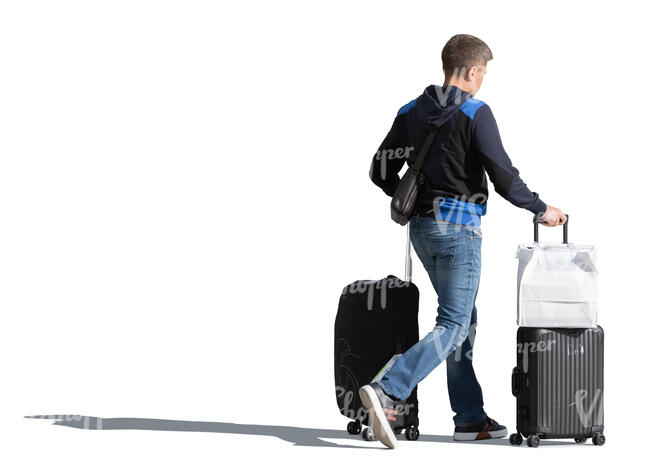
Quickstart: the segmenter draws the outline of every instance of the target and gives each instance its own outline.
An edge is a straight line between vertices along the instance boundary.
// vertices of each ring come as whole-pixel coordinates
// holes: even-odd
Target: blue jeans
[[[401,399],[407,398],[418,383],[446,358],[448,391],[452,409],[455,413],[454,421],[456,425],[471,425],[484,419],[482,391],[475,375],[472,363],[472,352],[477,316],[475,301],[480,279],[482,234],[479,227],[439,222],[432,218],[413,216],[410,222],[411,241],[418,256],[427,271],[438,297],[436,324],[433,330],[399,357],[390,370],[378,382],[387,393]]]

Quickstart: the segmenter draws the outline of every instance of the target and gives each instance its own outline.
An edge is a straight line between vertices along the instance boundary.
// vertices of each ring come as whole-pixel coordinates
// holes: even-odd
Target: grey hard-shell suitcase
[[[603,445],[605,441],[603,417],[603,385],[604,333],[602,327],[580,329],[520,327],[517,332],[517,364],[512,373],[512,392],[516,399],[517,433],[510,435],[510,443],[520,445],[526,436],[528,447],[538,447],[540,439],[555,438],[572,438],[580,444],[591,438],[594,445]]]

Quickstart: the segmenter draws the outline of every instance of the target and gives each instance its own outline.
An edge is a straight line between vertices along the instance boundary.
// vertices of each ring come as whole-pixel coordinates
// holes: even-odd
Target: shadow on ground
[[[137,430],[218,433],[241,435],[270,436],[279,438],[293,445],[346,448],[358,448],[367,449],[369,444],[365,446],[357,446],[349,444],[339,444],[327,441],[327,439],[352,439],[361,440],[360,436],[352,436],[343,430],[309,428],[274,425],[242,424],[222,422],[211,422],[172,420],[141,418],[106,418],[75,415],[38,415],[25,418],[52,420],[54,425],[89,430]],[[511,446],[507,439],[461,442],[454,441],[451,436],[420,434],[419,442],[427,442],[448,443],[456,445],[484,445]],[[554,445],[568,445],[574,442],[563,441],[543,440],[541,446]],[[378,448],[384,448],[380,443],[375,442]],[[405,440],[401,434],[398,440]]]

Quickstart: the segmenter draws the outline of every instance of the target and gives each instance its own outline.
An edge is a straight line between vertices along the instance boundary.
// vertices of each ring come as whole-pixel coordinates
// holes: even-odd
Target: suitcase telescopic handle
[[[410,283],[412,275],[412,266],[411,251],[410,228],[410,224],[406,224],[406,236],[407,240],[406,244],[405,265],[405,275],[404,282]]]
[[[536,215],[533,220],[534,226],[534,242],[537,243],[539,242],[539,223],[544,221]],[[568,244],[568,233],[569,215],[565,213],[566,221],[563,225],[563,244]]]

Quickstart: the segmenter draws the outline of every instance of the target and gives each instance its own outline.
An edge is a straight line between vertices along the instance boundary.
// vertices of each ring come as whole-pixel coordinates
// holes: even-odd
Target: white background
[[[576,464],[591,469],[642,453],[648,421],[645,354],[647,342],[647,121],[647,24],[639,2],[511,2],[366,2],[26,1],[3,1],[0,13],[0,329],[2,469],[214,469],[220,465],[304,467],[323,469],[369,465],[394,468],[469,466],[521,469]],[[605,445],[521,447],[445,443],[453,428],[442,367],[420,384],[421,440],[390,451],[342,433],[347,420],[338,414],[333,387],[333,323],[341,288],[352,280],[402,274],[404,231],[389,219],[389,200],[367,177],[371,158],[398,110],[431,83],[442,82],[440,50],[450,35],[469,32],[485,40],[495,53],[478,97],[491,105],[506,148],[530,188],[571,215],[570,239],[595,245],[600,249],[601,293],[600,321],[606,332]],[[510,371],[515,362],[515,246],[532,238],[531,214],[510,205],[493,192],[483,224],[484,242],[475,364],[489,414],[513,430],[516,406],[510,392]],[[325,436],[319,446],[295,446],[267,428],[251,427],[248,434],[212,433],[235,426],[185,424],[179,427],[196,431],[78,430],[23,416],[67,414],[300,427],[289,436]],[[436,298],[418,261],[413,276],[421,291],[421,335],[432,329]],[[543,238],[560,238],[560,230],[543,229]]]

